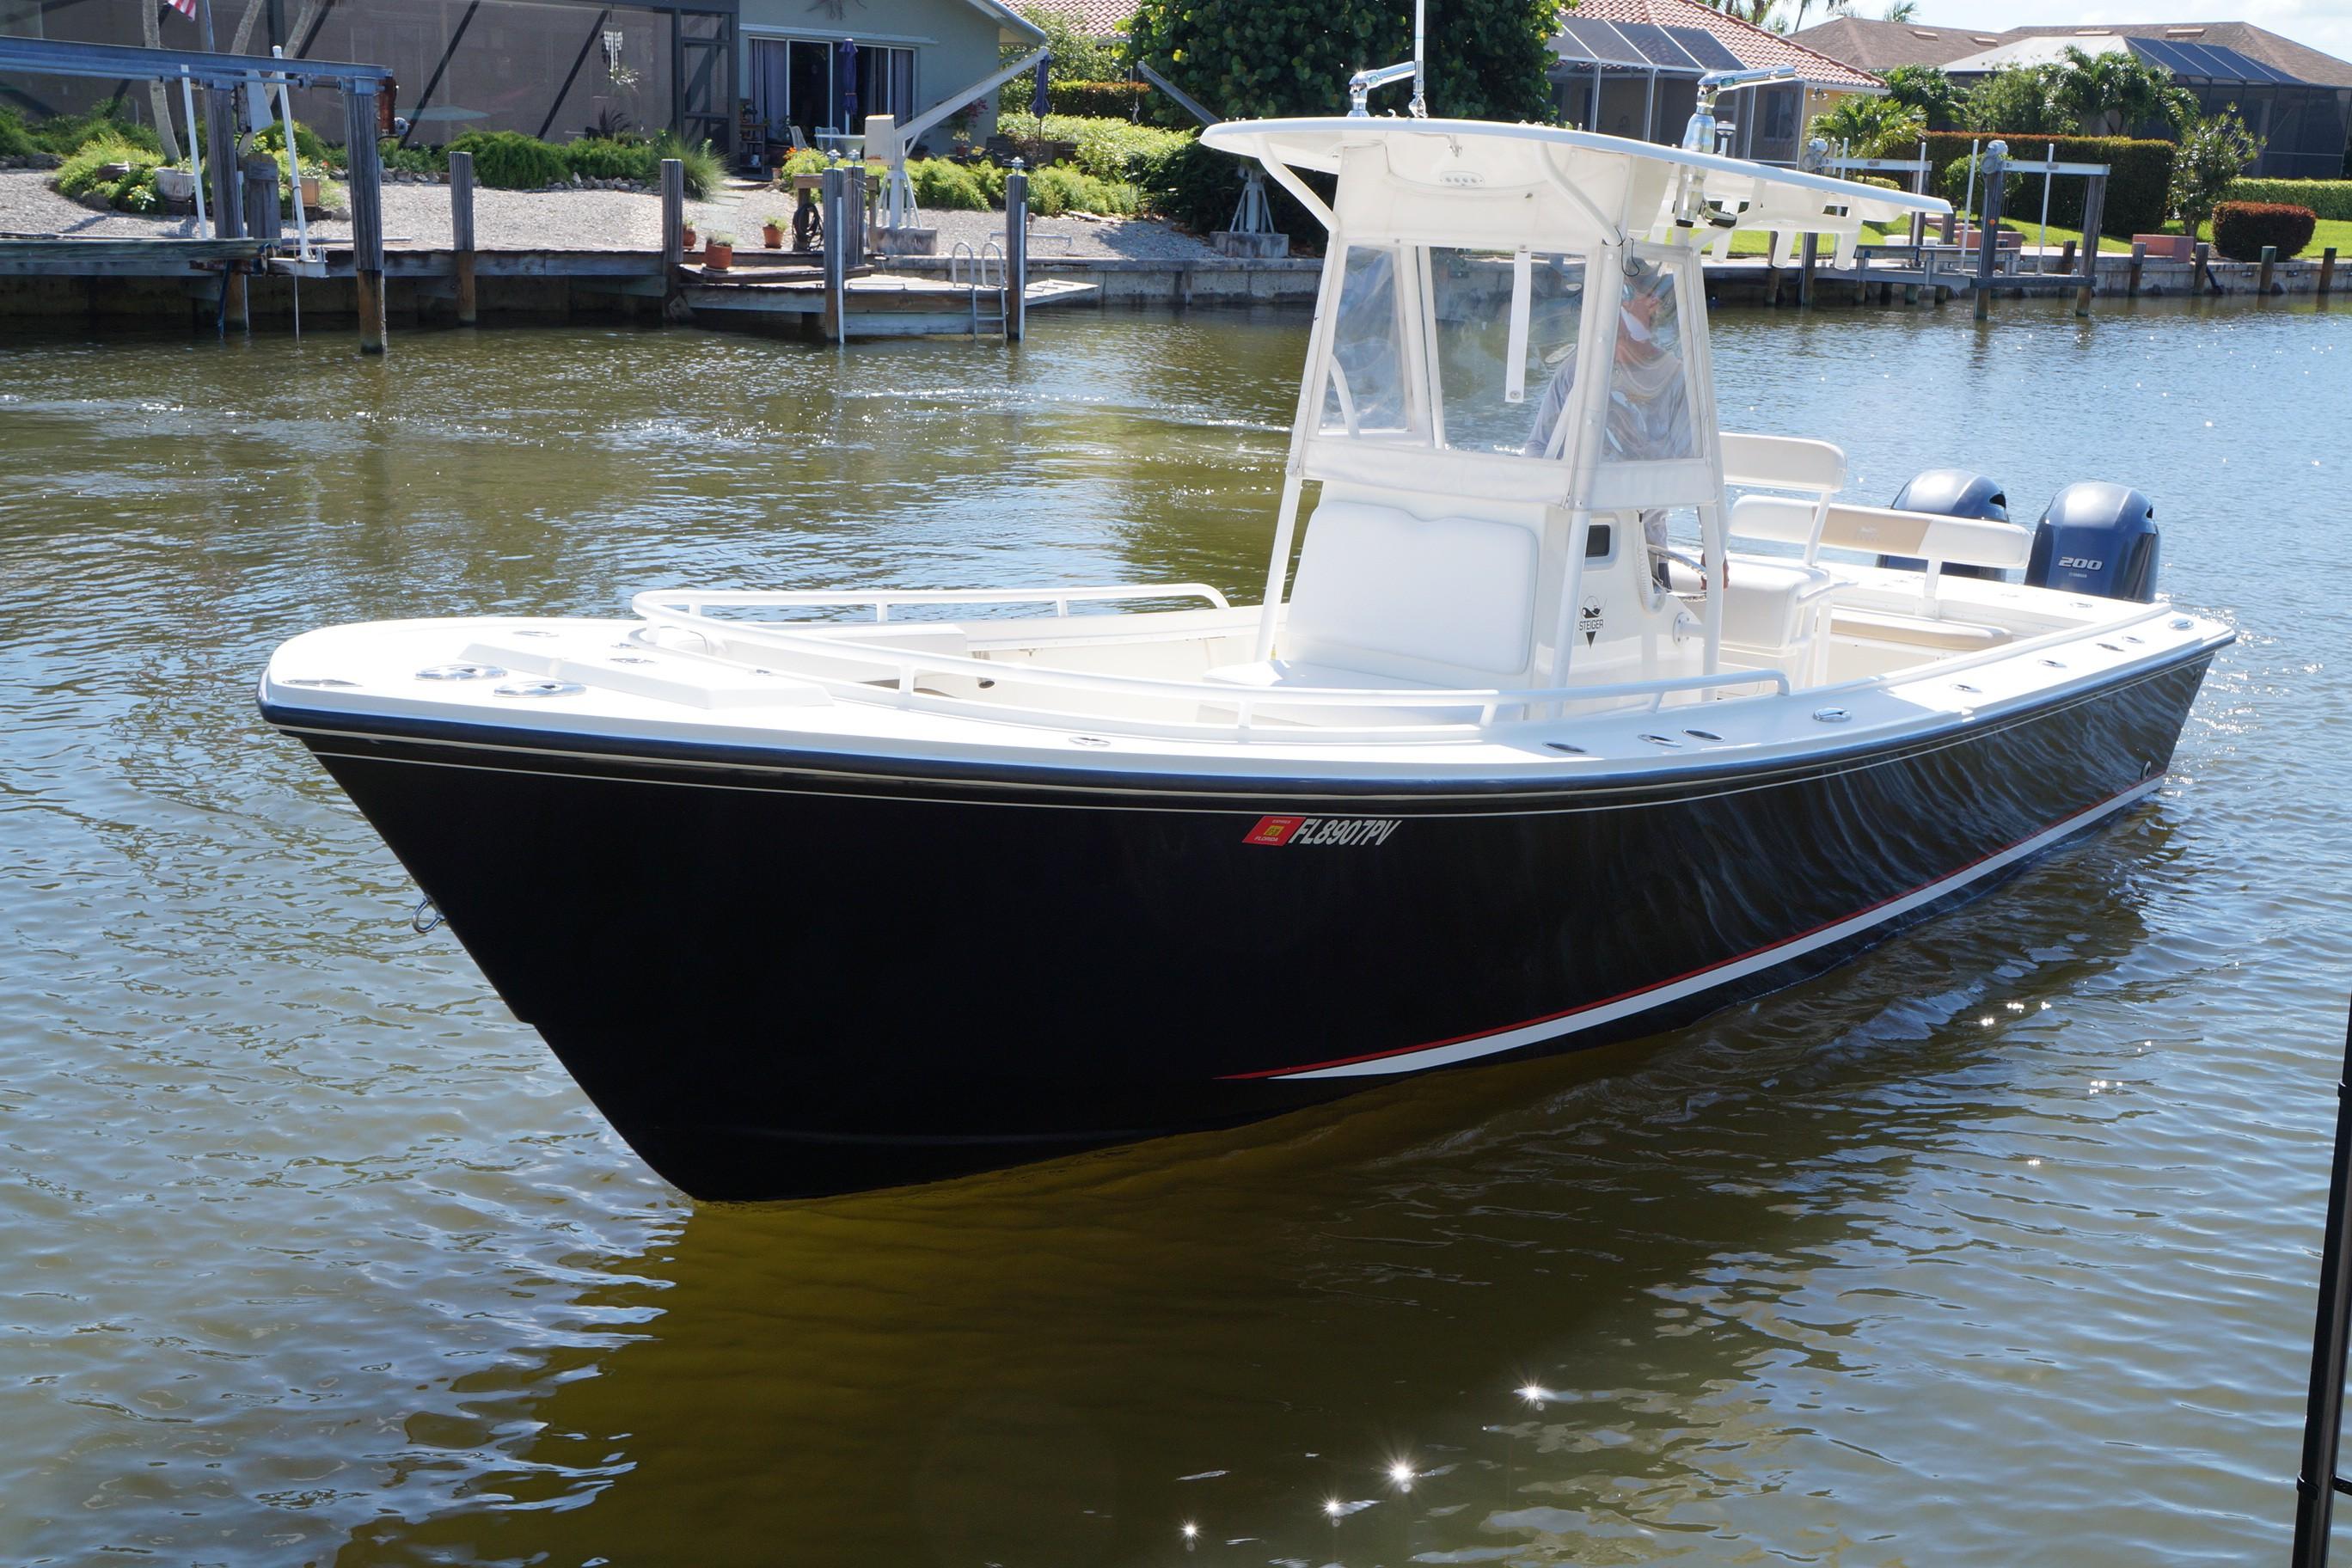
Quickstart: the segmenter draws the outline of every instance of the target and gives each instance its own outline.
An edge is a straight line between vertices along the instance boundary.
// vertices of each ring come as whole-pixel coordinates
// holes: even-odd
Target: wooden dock
[[[925,276],[869,272],[843,280],[843,336],[997,335],[1010,306],[1007,289]],[[751,324],[751,318],[771,318],[774,325],[803,331],[825,314],[827,289],[820,268],[747,268],[740,264],[720,271],[695,265],[681,268],[679,295],[699,323]],[[1085,300],[1098,293],[1098,285],[1072,279],[1031,277],[1023,291],[1023,308],[1032,310]]]

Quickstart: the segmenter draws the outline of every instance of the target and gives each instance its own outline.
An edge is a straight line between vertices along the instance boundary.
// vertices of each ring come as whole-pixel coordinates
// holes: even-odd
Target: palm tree
[[[2184,106],[2193,111],[2194,98],[2171,85],[2170,73],[2162,67],[2145,64],[2126,49],[2093,56],[2070,44],[2055,69],[2051,86],[2053,103],[2086,135],[2125,134],[2149,121],[2161,120],[2177,126],[2181,122]]]
[[[1918,0],[1891,0],[1885,11],[1884,19],[1890,22],[1910,22],[1916,20],[1918,10]]]

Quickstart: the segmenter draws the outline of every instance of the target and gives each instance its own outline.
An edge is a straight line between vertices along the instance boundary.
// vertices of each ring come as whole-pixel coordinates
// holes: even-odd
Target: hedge
[[[2280,204],[2233,201],[2221,202],[2214,210],[2212,226],[2215,247],[2224,256],[2238,261],[2258,261],[2263,246],[2276,246],[2277,259],[2291,258],[2308,246],[2315,233],[2315,215],[2307,207]]]
[[[160,210],[161,203],[154,188],[154,172],[163,163],[162,154],[123,139],[101,134],[87,141],[65,159],[53,181],[56,190],[67,196],[98,195],[119,210],[142,214]],[[110,176],[102,171],[114,164],[126,165],[128,174]]]
[[[1943,191],[1945,173],[1956,163],[1965,164],[1973,144],[1998,139],[2007,142],[2011,158],[2039,161],[2053,140],[2060,162],[2105,163],[2111,165],[2103,219],[2104,233],[2120,237],[2160,230],[2168,214],[2168,195],[2175,149],[2169,141],[2117,138],[2025,136],[1991,137],[1979,133],[1928,132],[1924,138],[1935,171],[1931,188]],[[2079,228],[2087,181],[2080,176],[2061,176],[2051,184],[2050,222],[2062,227]],[[2005,188],[2004,218],[2023,226],[2040,218],[2042,180],[2038,176],[2016,176]]]
[[[2230,187],[2229,199],[2234,202],[2287,204],[2310,209],[2318,219],[2352,222],[2352,180],[2310,180],[2239,179]]]
[[[1097,180],[1156,189],[1164,184],[1169,163],[1194,140],[1191,134],[1134,124],[1123,119],[1052,115],[1040,119],[1025,114],[1001,115],[998,132],[1017,141],[1049,140],[1074,142],[1076,168]]]

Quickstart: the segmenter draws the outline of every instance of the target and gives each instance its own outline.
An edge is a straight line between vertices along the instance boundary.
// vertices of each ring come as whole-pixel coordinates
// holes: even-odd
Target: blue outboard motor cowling
[[[2005,491],[1989,477],[1958,468],[1933,468],[1923,471],[1904,486],[1890,504],[1895,509],[1952,517],[2008,522]],[[2003,575],[1998,569],[1955,563],[1945,568],[1946,575],[2000,578]],[[1881,555],[1877,563],[1884,568],[1923,571],[1927,563],[1919,559]]]
[[[2159,536],[2149,499],[2135,489],[2105,481],[2081,481],[2065,487],[2052,500],[2036,530],[2024,581],[2031,585],[2145,603],[2154,601],[2159,565]]]

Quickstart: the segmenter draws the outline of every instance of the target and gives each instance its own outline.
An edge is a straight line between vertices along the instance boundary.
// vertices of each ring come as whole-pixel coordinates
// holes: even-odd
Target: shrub
[[[63,156],[70,155],[89,142],[101,140],[128,144],[136,149],[160,154],[162,142],[153,130],[122,113],[123,100],[119,98],[108,100],[84,115],[57,115],[26,129],[39,149]]]
[[[972,170],[943,159],[908,160],[908,172],[919,207],[941,210],[985,210],[991,205],[990,197]]]
[[[652,144],[644,141],[591,137],[579,139],[561,146],[558,150],[571,172],[583,178],[602,180],[621,179],[651,184],[658,180],[658,159]]]
[[[502,189],[533,190],[567,180],[570,173],[561,152],[551,144],[515,132],[467,132],[448,143],[448,151],[468,153],[473,158],[477,180],[485,186]]]
[[[84,142],[62,163],[54,179],[55,189],[68,196],[98,194],[121,211],[152,212],[161,206],[154,189],[153,173],[163,161],[161,153],[122,139],[100,135]],[[103,172],[112,164],[128,164],[129,174],[110,175]]]
[[[341,149],[330,147],[311,128],[298,120],[294,123],[296,152],[303,163],[324,165],[341,163]],[[253,135],[251,145],[255,152],[282,155],[285,135],[283,121],[273,121],[269,126]]]
[[[2195,118],[2182,129],[2169,185],[2170,210],[2182,220],[2184,232],[2193,237],[2241,176],[2259,157],[2265,142],[2252,135],[2232,103],[2218,115]]]
[[[403,146],[396,139],[386,137],[379,141],[379,155],[381,165],[385,171],[413,174],[442,174],[446,172],[447,161],[446,148]]]
[[[2310,208],[2291,205],[2227,200],[2215,207],[2212,218],[2213,242],[2223,256],[2241,261],[2258,261],[2263,246],[2275,246],[2278,259],[2292,258],[2310,244],[2317,217]]]
[[[29,156],[43,151],[39,143],[34,140],[21,118],[12,110],[0,106],[0,157],[21,157]]]
[[[779,178],[786,178],[802,174],[821,174],[830,165],[830,160],[821,150],[804,149],[791,153],[782,161],[777,169]]]
[[[1139,193],[1134,185],[1099,179],[1067,165],[1051,165],[1031,172],[1028,198],[1033,210],[1046,217],[1075,211],[1110,216],[1133,215],[1139,207]]]
[[[725,176],[725,164],[708,139],[698,144],[687,144],[674,133],[665,131],[651,142],[656,166],[655,180],[658,179],[658,162],[674,157],[684,163],[685,194],[691,199],[709,199],[722,186]]]
[[[2053,140],[2059,161],[2102,163],[2111,165],[2102,226],[2105,234],[2122,237],[2160,230],[2170,210],[2168,197],[2175,146],[2166,141],[2070,136],[2044,137],[2008,137],[2012,157],[2038,159]],[[1964,164],[1973,142],[1992,139],[1967,133],[1930,132],[1926,137],[1928,159],[1936,165],[1934,189],[1958,204],[1961,188],[1944,184],[1948,171],[1956,164]],[[2051,185],[2051,223],[2068,228],[2080,228],[2087,181],[2079,177],[2060,177]],[[2040,215],[2041,180],[2032,176],[2013,176],[2004,192],[2004,214],[2021,222],[2025,216],[2019,204],[2030,202],[2035,218]]]
[[[2228,199],[2232,202],[2286,204],[2309,208],[2319,220],[2352,221],[2352,180],[2310,180],[2239,179],[2229,187]]]

